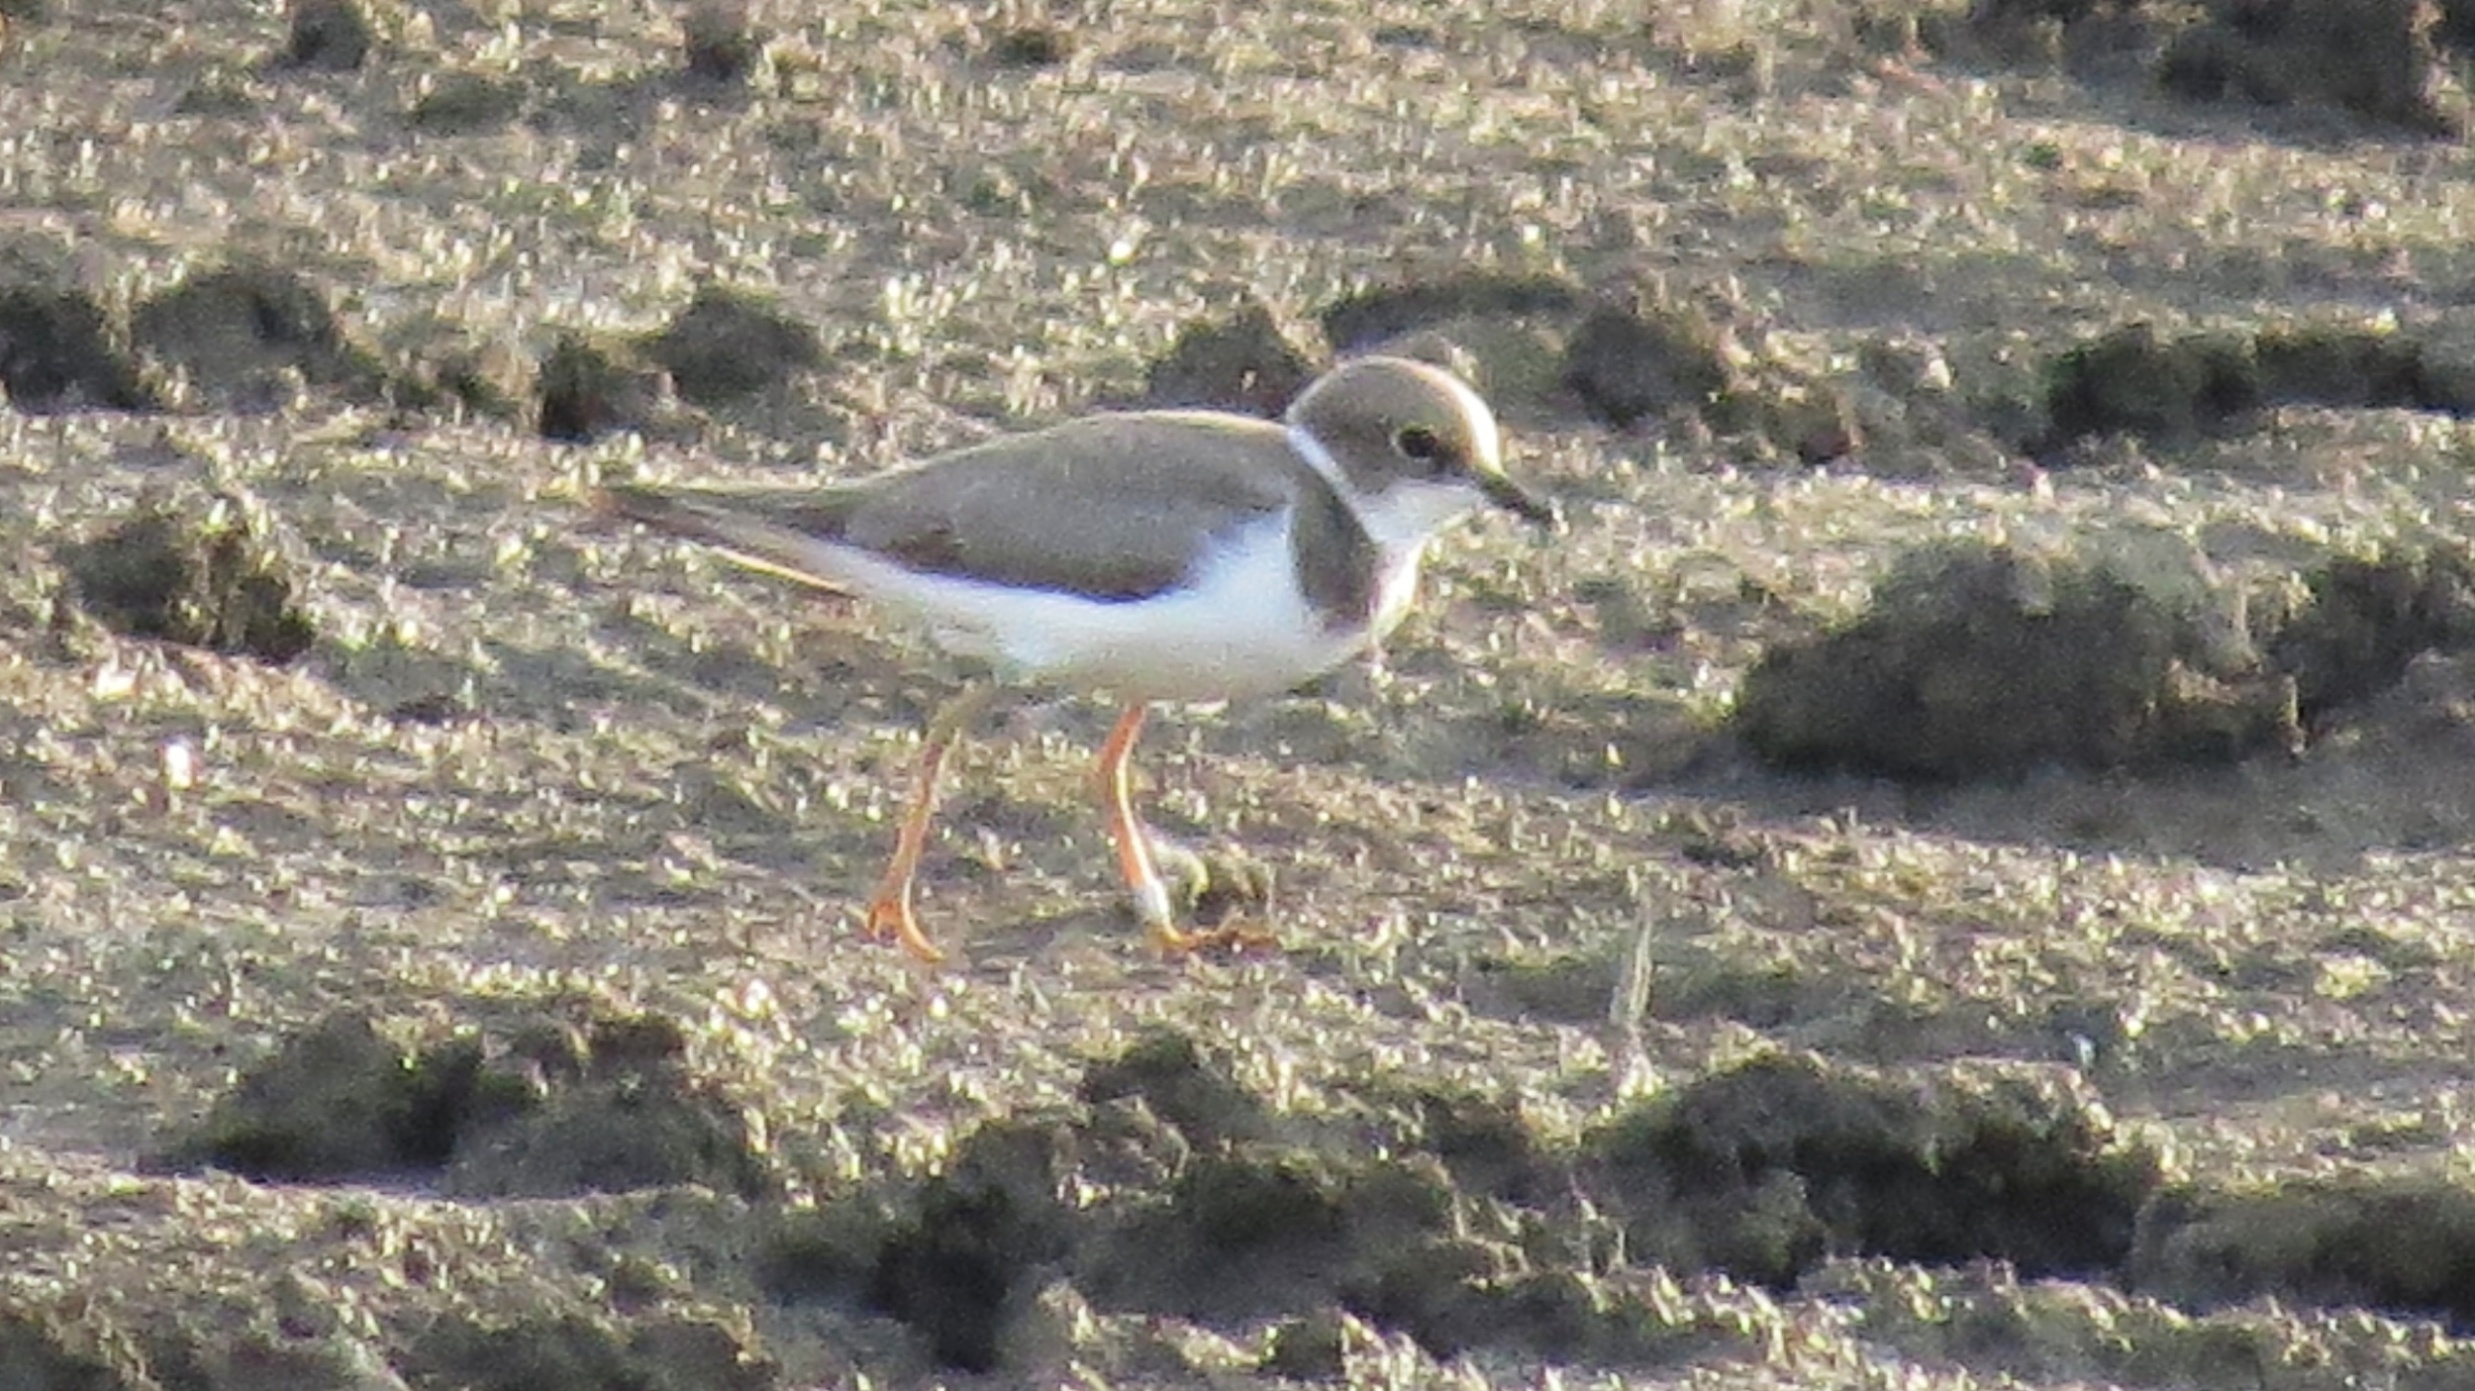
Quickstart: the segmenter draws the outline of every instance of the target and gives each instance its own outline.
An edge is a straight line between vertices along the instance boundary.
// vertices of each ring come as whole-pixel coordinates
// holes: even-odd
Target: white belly
[[[836,578],[900,616],[922,625],[949,651],[989,661],[1011,676],[1109,692],[1126,700],[1209,701],[1277,694],[1328,671],[1368,648],[1397,622],[1413,591],[1422,547],[1383,554],[1375,621],[1334,623],[1308,605],[1296,584],[1287,513],[1237,535],[1203,566],[1191,586],[1148,599],[1106,603],[1054,590],[1020,590],[957,577],[915,573],[870,556],[839,552]]]

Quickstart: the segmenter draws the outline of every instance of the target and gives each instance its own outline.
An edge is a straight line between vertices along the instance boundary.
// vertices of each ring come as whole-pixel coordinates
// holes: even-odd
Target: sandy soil
[[[1855,616],[1897,555],[1958,537],[2073,550],[2175,537],[2231,583],[2274,589],[2335,555],[2464,538],[2475,437],[2446,411],[2278,406],[2196,439],[2106,439],[2040,453],[2046,370],[2074,342],[2137,319],[2177,332],[2324,322],[2458,342],[2475,289],[2467,150],[2337,115],[2177,106],[2122,63],[1906,52],[1836,2],[1675,8],[1543,0],[1448,15],[1423,4],[758,5],[755,71],[730,82],[683,76],[678,13],[631,3],[390,4],[357,71],[289,65],[276,5],[11,5],[0,65],[0,269],[93,306],[160,409],[0,410],[0,1221],[0,1366],[26,1386],[899,1385],[1258,1385],[1283,1368],[1359,1385],[2462,1385],[2475,1279],[2462,1256],[2395,1243],[2463,1220],[2474,918],[2475,672],[2446,651],[2322,723],[2302,752],[2157,773],[2056,769],[1941,786],[1763,769],[1726,726],[1736,688],[1764,651]],[[1046,693],[1016,701],[960,758],[922,909],[958,962],[924,972],[853,930],[944,671],[915,644],[689,549],[592,524],[580,500],[600,477],[774,484],[845,475],[1139,393],[1174,334],[1251,294],[1298,326],[1359,290],[1483,275],[1698,306],[1773,397],[1827,383],[1868,426],[1853,456],[1813,465],[1763,433],[1695,428],[1690,407],[1613,431],[1558,381],[1574,306],[1445,313],[1503,407],[1521,475],[1563,500],[1571,530],[1550,545],[1489,522],[1450,537],[1384,662],[1275,703],[1163,714],[1139,758],[1161,829],[1270,868],[1281,954],[1160,962],[1117,905],[1084,769],[1110,711]],[[376,1021],[378,1072],[461,1036],[502,1061],[527,1020],[662,1019],[678,1040],[651,1063],[526,1072],[530,1101],[681,1088],[760,1173],[742,1192],[691,1162],[647,1188],[382,1162],[314,1183],[196,1168],[196,1135],[240,1078],[342,1010]],[[108,631],[76,599],[75,552],[153,504],[263,541],[310,627],[307,651],[278,665]],[[758,293],[816,332],[816,365],[733,402],[665,401],[587,444],[541,439],[533,367],[569,332],[614,345],[659,330],[708,282]],[[236,263],[297,274],[341,336],[271,323],[248,352],[151,305],[193,274]],[[2129,1206],[2102,1259],[2068,1260],[1986,1192],[2052,1161]],[[1866,1149],[1975,1196],[1885,1229]],[[1479,1176],[1437,1097],[1500,1105],[1521,1180]],[[917,1299],[998,1270],[982,1370]],[[415,399],[405,384],[461,352],[509,385],[504,413]],[[1398,1235],[1501,1262],[1431,1288],[1385,1260]],[[1676,1149],[1698,1115],[1741,1142],[1698,1198]],[[1174,1035],[1199,1052],[1124,1097],[1093,1077]],[[1025,1171],[985,1125],[1057,1124],[1060,1151]],[[1808,1087],[1853,1118],[1806,1152],[1790,1105]],[[1740,1095],[1731,1068],[1782,1056],[1821,1070]],[[1230,1135],[1175,1098],[1200,1085],[1252,1119]],[[1984,1176],[1940,1161],[2024,1132]],[[1982,1214],[1983,1245],[1916,1236]],[[1255,1223],[1323,1235],[1254,1250]]]

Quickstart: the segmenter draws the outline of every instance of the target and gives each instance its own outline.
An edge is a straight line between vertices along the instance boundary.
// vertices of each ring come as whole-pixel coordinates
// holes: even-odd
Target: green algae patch
[[[138,411],[156,409],[160,404],[102,304],[83,290],[48,284],[38,279],[0,284],[0,381],[11,407],[28,412],[91,408]]]
[[[2459,650],[2475,639],[2475,568],[2453,544],[2403,545],[2367,554],[2338,553],[2276,585],[2223,578],[2188,541],[2166,531],[2114,530],[2050,552],[1973,542],[1926,546],[1899,559],[1859,618],[1814,637],[1775,646],[1746,675],[1733,726],[1757,755],[1782,768],[1836,767],[1940,782],[2005,777],[2042,765],[2140,769],[2231,762],[2259,752],[2300,752],[2311,728],[2395,685],[2418,655]]]
[[[537,395],[532,415],[544,439],[583,444],[615,431],[647,431],[672,415],[671,383],[659,367],[645,360],[639,345],[599,335],[562,331],[542,356],[535,379]]]
[[[246,412],[288,409],[295,392],[294,380],[311,387],[333,388],[353,399],[375,399],[384,379],[378,360],[335,311],[327,294],[299,272],[264,260],[245,258],[200,269],[138,304],[132,312],[131,335],[136,346],[178,372],[194,391],[223,408]]]
[[[2090,1275],[2113,1269],[2131,1249],[2135,1215],[2160,1180],[2160,1159],[2141,1145],[2118,1140],[2109,1114],[2088,1085],[2064,1068],[1962,1065],[1911,1078],[1784,1053],[1761,1058],[1688,1084],[1610,1123],[1588,1145],[1600,1190],[1628,1214],[1632,1250],[1683,1269],[1714,1266],[1741,1278],[1787,1287],[1827,1256],[1863,1254],[1930,1264],[2002,1259],[2030,1275]]]
[[[2130,1287],[2187,1307],[2208,1311],[2268,1295],[2300,1304],[2372,1308],[2396,1315],[2440,1319],[2460,1328],[2475,1325],[2475,1191],[2433,1178],[2358,1176],[2225,1191],[2180,1187],[2160,1193],[2141,1216],[2139,1242],[2125,1273]]]
[[[820,363],[823,350],[815,329],[761,295],[710,282],[698,288],[690,303],[641,346],[644,357],[667,371],[680,397],[700,405],[722,404],[780,386]]]
[[[64,547],[61,556],[79,608],[109,629],[131,636],[161,640],[282,665],[306,653],[314,638],[314,625],[296,593],[298,581],[289,559],[268,541],[265,515],[229,497],[182,494],[160,500],[91,539]]]
[[[409,1046],[366,1015],[347,1009],[293,1035],[239,1080],[193,1131],[173,1137],[159,1162],[175,1170],[208,1165],[272,1183],[428,1178],[466,1197],[548,1197],[693,1184],[754,1199],[772,1193],[776,1181],[741,1109],[715,1086],[689,1072],[677,1026],[655,1015],[597,1019],[579,1028],[550,1015],[497,1028],[456,1033],[423,1046]]]
[[[1286,323],[1263,301],[1248,294],[1232,312],[1186,324],[1147,368],[1142,403],[1151,408],[1208,408],[1276,418],[1309,381],[1316,367],[1312,355],[1296,341],[1305,335]]]
[[[1436,1358],[1486,1351],[1624,1367],[1652,1364],[1738,1336],[1660,1273],[1596,1270],[1571,1263],[1594,1245],[1588,1224],[1571,1204],[1571,1157],[1539,1137],[1517,1109],[1464,1096],[1396,1097],[1404,1149],[1375,1155],[1273,1111],[1235,1085],[1191,1040],[1161,1033],[1089,1069],[1080,1106],[985,1124],[963,1140],[946,1172],[923,1181],[876,1184],[811,1210],[784,1213],[766,1244],[762,1279],[778,1299],[859,1305],[908,1326],[938,1364],[978,1373],[1025,1371],[1024,1350],[1043,1344],[1060,1283],[1096,1312],[1183,1319],[1226,1330],[1282,1319],[1332,1331],[1353,1318],[1412,1339]],[[1310,1357],[1298,1340],[1282,1358]]]
[[[2168,336],[2148,322],[2131,322],[2064,349],[2046,367],[2044,410],[2049,427],[2038,451],[2053,455],[2087,438],[2126,434],[2169,448],[2241,434],[2273,406],[2336,410],[2405,409],[2464,416],[2475,412],[2475,383],[2469,379],[2463,342],[2439,327],[2401,328],[2392,323],[2313,319],[2273,323],[2253,332],[2213,329]]]
[[[1735,710],[1734,726],[1758,756],[1786,768],[1837,766],[1930,780],[1998,776],[2049,763],[2101,768],[2229,759],[2261,748],[2291,747],[2297,739],[2292,687],[2258,665],[2228,598],[2186,544],[2161,535],[2142,547],[2088,555],[2035,553],[2003,544],[1961,543],[1928,547],[1902,557],[1859,619],[1818,637],[1773,648],[1748,673]]]

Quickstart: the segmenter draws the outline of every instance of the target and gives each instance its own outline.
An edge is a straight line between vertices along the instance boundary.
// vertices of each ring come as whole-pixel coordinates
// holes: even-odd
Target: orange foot
[[[926,965],[942,964],[948,955],[930,940],[919,926],[911,906],[907,884],[899,890],[881,893],[868,904],[864,929],[871,939],[881,942],[897,942],[914,959]]]
[[[920,928],[912,910],[912,887],[925,847],[944,760],[968,723],[990,698],[992,687],[971,685],[946,702],[934,716],[923,739],[914,795],[901,823],[894,850],[866,910],[865,929],[874,940],[899,942],[913,959],[934,966],[947,958]]]
[[[1157,920],[1144,916],[1147,937],[1165,955],[1180,955],[1215,949],[1278,951],[1281,943],[1270,927],[1273,885],[1269,869],[1241,856],[1201,852],[1145,827],[1142,832],[1154,875],[1162,882],[1161,897],[1198,927],[1184,930],[1174,925],[1174,915]],[[1137,889],[1134,904],[1143,917],[1152,897]]]
[[[1232,916],[1210,926],[1191,929],[1182,928],[1176,924],[1172,893],[1167,881],[1155,875],[1131,889],[1135,911],[1153,948],[1166,957],[1179,957],[1221,949],[1237,951],[1278,951],[1281,944],[1265,920],[1251,915]],[[1208,882],[1195,878],[1182,878],[1178,887],[1189,905],[1200,900]],[[1181,849],[1175,852],[1192,860],[1192,869],[1201,870],[1202,861]]]
[[[1283,945],[1267,923],[1242,921],[1194,931],[1183,930],[1166,923],[1146,923],[1147,938],[1164,956],[1177,957],[1224,949],[1233,952],[1259,952],[1277,954]]]

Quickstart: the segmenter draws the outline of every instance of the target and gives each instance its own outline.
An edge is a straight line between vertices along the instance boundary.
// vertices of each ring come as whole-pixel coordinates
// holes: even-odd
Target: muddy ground
[[[2449,7],[1844,3],[757,4],[748,12],[562,0],[0,5],[0,1251],[0,1385],[56,1388],[1484,1385],[2450,1387],[2475,1378],[2475,1186],[2466,1158],[2475,884],[2474,490],[2475,202]],[[927,971],[855,932],[943,666],[867,615],[587,517],[598,478],[777,484],[844,475],[1097,406],[1194,399],[1268,410],[1330,353],[1384,345],[1458,357],[1504,413],[1516,471],[1561,500],[1570,528],[1548,543],[1488,520],[1448,538],[1384,659],[1272,703],[1162,714],[1139,757],[1160,829],[1267,877],[1279,953],[1159,961],[1117,903],[1085,772],[1106,706],[1026,692],[962,754],[921,910],[957,960]],[[2372,55],[2360,70],[2310,60],[2336,31]]]

